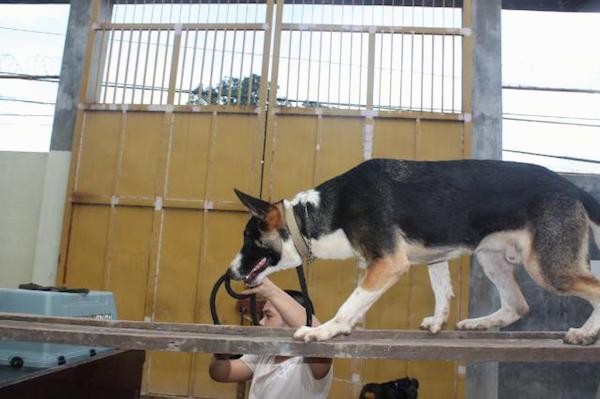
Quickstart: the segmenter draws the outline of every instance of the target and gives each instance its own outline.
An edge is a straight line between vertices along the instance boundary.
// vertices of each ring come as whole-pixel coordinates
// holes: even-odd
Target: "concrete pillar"
[[[501,0],[472,0],[473,68],[472,111],[473,159],[502,159],[502,102],[501,47]],[[499,300],[496,290],[484,274],[481,268],[473,258],[471,266],[470,279],[469,310],[470,317],[478,317],[494,312],[499,306]],[[468,399],[498,399],[498,362],[486,362],[484,363],[470,363],[467,368],[467,381],[466,394]]]
[[[63,55],[52,133],[50,149],[47,162],[44,182],[32,277],[33,282],[44,285],[54,285],[59,255],[61,234],[63,217],[69,171],[73,133],[80,95],[84,60],[93,5],[93,1],[83,0],[75,0],[71,2],[68,26]],[[109,1],[105,0],[101,4],[105,15],[110,15],[105,11],[110,9]]]

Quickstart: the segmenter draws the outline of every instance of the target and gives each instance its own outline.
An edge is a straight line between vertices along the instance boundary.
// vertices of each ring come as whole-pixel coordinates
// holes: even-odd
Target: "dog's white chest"
[[[318,258],[325,259],[344,259],[352,257],[356,255],[346,235],[342,229],[338,229],[332,233],[319,237],[319,239],[312,239],[311,242],[313,254]]]

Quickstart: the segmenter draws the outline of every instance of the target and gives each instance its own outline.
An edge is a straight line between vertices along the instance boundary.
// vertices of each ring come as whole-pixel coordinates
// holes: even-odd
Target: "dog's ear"
[[[253,216],[263,220],[265,220],[267,214],[272,207],[272,206],[269,202],[253,197],[238,190],[234,189],[235,193],[243,204],[248,208]]]

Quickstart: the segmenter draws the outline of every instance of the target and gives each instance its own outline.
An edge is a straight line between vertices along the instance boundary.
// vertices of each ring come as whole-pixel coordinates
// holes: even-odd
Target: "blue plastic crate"
[[[85,294],[27,290],[21,289],[0,289],[0,312],[10,312],[62,317],[76,317],[106,319],[118,319],[113,294],[105,291],[91,291]],[[76,361],[111,349],[81,346],[33,342],[0,341],[0,365],[10,365],[14,367],[21,367],[46,368]]]

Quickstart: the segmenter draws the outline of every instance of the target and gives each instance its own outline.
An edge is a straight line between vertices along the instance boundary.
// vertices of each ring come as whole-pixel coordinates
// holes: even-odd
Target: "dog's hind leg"
[[[317,327],[301,327],[294,334],[295,339],[307,341],[318,341],[325,340],[341,334],[349,334],[354,326],[361,320],[369,309],[383,293],[398,281],[409,269],[409,262],[404,252],[401,251],[392,255],[382,257],[371,262],[367,268],[364,276],[359,285],[339,309],[334,318]]]
[[[448,318],[451,298],[454,296],[452,288],[448,262],[439,262],[428,266],[430,281],[434,293],[435,301],[435,306],[434,315],[424,318],[420,326],[422,329],[426,329],[435,334],[440,331],[447,322]]]
[[[569,329],[565,336],[565,343],[585,345],[594,343],[597,339],[600,331],[600,281],[591,273],[588,257],[589,219],[586,211],[581,203],[571,198],[555,196],[548,198],[540,203],[532,217],[531,229],[533,236],[531,255],[524,263],[526,269],[536,282],[553,292],[562,295],[575,295],[587,300],[593,307],[593,311],[582,327]]]
[[[487,316],[477,318],[461,320],[457,325],[457,329],[470,330],[484,330],[495,327],[503,327],[511,324],[518,320],[523,316],[528,313],[529,308],[527,303],[514,276],[514,269],[515,265],[507,261],[506,256],[506,251],[481,250],[476,253],[476,257],[486,275],[496,287],[500,296],[501,306],[499,310]]]

